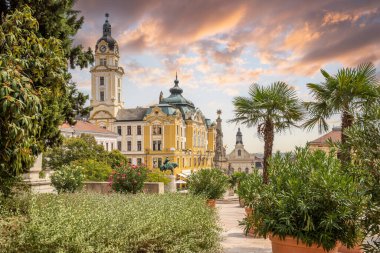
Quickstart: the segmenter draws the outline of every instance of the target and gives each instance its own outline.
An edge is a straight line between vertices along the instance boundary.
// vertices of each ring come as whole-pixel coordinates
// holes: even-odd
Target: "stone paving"
[[[223,239],[222,244],[224,251],[224,253],[271,253],[271,243],[269,239],[246,237],[243,232],[243,228],[238,225],[238,221],[243,219],[245,215],[244,208],[239,207],[239,204],[236,198],[230,198],[223,201],[218,201],[216,206],[218,210],[220,219],[223,229],[222,235]]]

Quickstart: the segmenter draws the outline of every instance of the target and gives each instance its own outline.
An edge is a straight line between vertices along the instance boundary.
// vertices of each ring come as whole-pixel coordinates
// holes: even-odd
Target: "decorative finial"
[[[222,110],[220,109],[218,109],[217,112],[218,115],[221,115],[222,114]]]
[[[176,74],[176,78],[174,82],[176,87],[177,85],[178,87],[179,80],[178,82],[177,71]]]
[[[108,21],[109,13],[105,13],[106,20]]]

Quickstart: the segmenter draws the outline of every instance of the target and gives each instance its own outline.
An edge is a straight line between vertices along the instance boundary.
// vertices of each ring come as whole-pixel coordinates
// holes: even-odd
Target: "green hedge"
[[[37,195],[32,198],[29,213],[29,220],[18,234],[18,240],[8,240],[9,244],[0,248],[0,252],[69,252],[73,253],[98,252],[203,252],[218,252],[220,248],[219,228],[215,211],[207,207],[204,199],[188,195],[176,194],[154,195],[147,195],[139,194],[134,196],[114,194],[108,195],[100,195],[79,193],[77,194],[62,194],[58,195],[48,194]]]

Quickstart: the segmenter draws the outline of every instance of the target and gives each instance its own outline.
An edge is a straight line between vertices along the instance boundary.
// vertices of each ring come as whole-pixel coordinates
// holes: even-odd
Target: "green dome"
[[[168,104],[180,107],[182,107],[182,106],[194,108],[194,104],[189,100],[183,97],[182,95],[183,91],[178,85],[179,82],[176,74],[176,78],[174,82],[176,84],[170,90],[171,95],[169,97],[165,98],[163,98],[160,102],[160,104]]]

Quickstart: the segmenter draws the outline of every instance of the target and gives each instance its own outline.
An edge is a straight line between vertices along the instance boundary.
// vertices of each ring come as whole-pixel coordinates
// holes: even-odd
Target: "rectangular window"
[[[100,79],[100,84],[102,87],[105,83],[105,80],[103,76],[101,76]]]
[[[106,66],[106,58],[100,58],[100,65],[105,66]]]
[[[142,149],[141,141],[137,141],[137,150],[139,151],[143,150]]]
[[[118,103],[122,102],[121,101],[121,95],[119,91],[118,96]]]
[[[132,147],[131,146],[131,141],[128,141],[127,144],[127,150],[130,151],[131,151]]]
[[[114,143],[111,143],[111,150],[115,149],[114,148]]]
[[[153,151],[156,151],[157,142],[155,141],[153,141]]]
[[[161,151],[161,141],[157,141],[157,150]]]
[[[106,150],[109,151],[108,147],[110,146],[108,145],[110,144],[106,143]]]
[[[141,135],[141,127],[139,124],[137,127],[137,135]]]
[[[132,159],[130,158],[128,158],[128,163],[131,164],[132,164]]]
[[[121,126],[117,126],[117,133],[120,135],[122,135],[122,127]]]
[[[104,101],[105,100],[104,95],[104,91],[100,91],[100,101]]]
[[[122,79],[118,78],[118,86],[120,89],[121,85],[121,80]]]
[[[131,126],[127,126],[127,135],[131,135]]]
[[[115,66],[118,66],[118,60],[115,60]]]
[[[156,168],[157,168],[157,158],[153,158],[153,167]]]
[[[162,158],[158,158],[158,167],[159,169],[162,165]]]
[[[122,149],[122,145],[121,141],[118,141],[117,143],[117,147],[120,152]]]
[[[142,163],[142,159],[141,158],[137,158],[137,165],[141,165]]]

